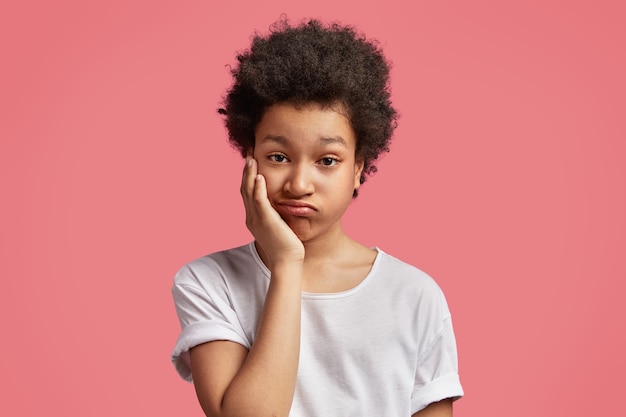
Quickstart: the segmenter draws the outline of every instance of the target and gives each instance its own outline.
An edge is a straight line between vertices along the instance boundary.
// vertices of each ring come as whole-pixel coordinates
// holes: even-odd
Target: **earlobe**
[[[361,184],[361,178],[364,167],[364,158],[360,157],[356,159],[355,164],[354,188],[355,191],[358,190]]]

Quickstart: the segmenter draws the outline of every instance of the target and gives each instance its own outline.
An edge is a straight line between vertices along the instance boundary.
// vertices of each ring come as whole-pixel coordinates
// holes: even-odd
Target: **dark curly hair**
[[[376,170],[374,163],[382,152],[388,152],[390,138],[396,126],[397,113],[391,104],[389,86],[389,65],[377,44],[368,40],[353,28],[335,23],[327,26],[315,19],[292,28],[285,18],[274,24],[268,36],[254,35],[250,49],[237,55],[238,65],[230,69],[234,82],[218,112],[224,115],[230,143],[244,156],[255,145],[255,129],[267,109],[274,104],[284,102],[296,104],[316,103],[330,107],[338,104],[343,107],[354,131],[357,141],[356,153],[365,160],[360,182],[364,183],[366,174],[371,176]]]

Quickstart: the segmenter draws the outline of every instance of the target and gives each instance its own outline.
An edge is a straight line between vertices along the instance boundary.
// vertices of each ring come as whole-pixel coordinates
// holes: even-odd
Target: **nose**
[[[312,194],[314,191],[314,185],[312,167],[310,167],[305,164],[299,163],[301,164],[294,164],[291,168],[285,183],[284,188],[285,192],[295,197],[298,197]]]

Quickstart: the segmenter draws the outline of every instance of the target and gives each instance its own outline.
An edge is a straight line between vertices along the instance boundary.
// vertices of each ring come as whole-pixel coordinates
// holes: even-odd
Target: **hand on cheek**
[[[248,155],[244,169],[241,187],[241,192],[246,212],[246,224],[265,255],[268,268],[272,270],[278,263],[302,263],[304,259],[304,247],[301,241],[271,205],[268,198],[265,178],[259,173],[257,161]]]

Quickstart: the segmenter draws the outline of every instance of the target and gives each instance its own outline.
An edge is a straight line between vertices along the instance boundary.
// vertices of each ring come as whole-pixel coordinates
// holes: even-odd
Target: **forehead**
[[[300,144],[304,144],[324,146],[340,146],[352,149],[356,146],[356,138],[350,122],[342,106],[323,106],[317,103],[311,103],[299,105],[288,103],[279,103],[269,107],[264,114],[255,131],[255,145],[259,146],[268,143],[286,146],[294,146]]]

